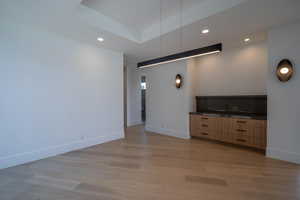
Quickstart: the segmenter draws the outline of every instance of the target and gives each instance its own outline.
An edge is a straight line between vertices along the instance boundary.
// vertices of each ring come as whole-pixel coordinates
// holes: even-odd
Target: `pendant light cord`
[[[179,5],[180,9],[180,37],[179,35],[180,51],[184,50],[183,49],[183,0],[179,0],[180,6]],[[162,38],[162,28],[163,18],[162,14],[163,0],[160,0],[160,55],[163,56]]]
[[[180,51],[184,50],[183,49],[183,0],[179,0],[180,2]]]
[[[163,1],[162,3],[163,0],[160,0],[160,55],[161,57],[163,53],[162,50],[163,52],[162,47],[162,5]]]

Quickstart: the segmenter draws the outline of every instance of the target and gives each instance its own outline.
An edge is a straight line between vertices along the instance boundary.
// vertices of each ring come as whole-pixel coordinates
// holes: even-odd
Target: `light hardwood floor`
[[[24,165],[3,170],[0,170],[0,200],[118,200],[122,199],[131,200],[244,200],[279,200],[300,199],[300,166],[266,158],[260,153],[245,149],[195,139],[191,140],[185,140],[144,132],[142,126],[127,128],[126,139],[119,140],[85,149],[50,158]]]

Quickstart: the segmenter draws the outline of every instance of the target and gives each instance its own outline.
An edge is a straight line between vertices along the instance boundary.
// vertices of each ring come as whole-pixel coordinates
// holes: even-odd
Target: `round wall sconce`
[[[280,61],[277,67],[277,69],[276,73],[278,78],[281,82],[285,82],[289,81],[292,77],[294,72],[293,66],[290,60],[286,59],[284,59]]]
[[[182,87],[183,79],[182,81],[182,76],[179,74],[177,74],[175,80],[175,85],[177,89],[180,89]]]

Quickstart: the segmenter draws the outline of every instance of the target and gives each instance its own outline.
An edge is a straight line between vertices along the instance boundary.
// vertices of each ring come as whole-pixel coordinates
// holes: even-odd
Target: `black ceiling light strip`
[[[205,47],[192,50],[179,53],[163,57],[150,60],[141,62],[137,64],[137,67],[140,68],[144,68],[167,63],[185,59],[212,54],[221,52],[222,50],[222,43],[218,43],[220,44],[217,44]]]

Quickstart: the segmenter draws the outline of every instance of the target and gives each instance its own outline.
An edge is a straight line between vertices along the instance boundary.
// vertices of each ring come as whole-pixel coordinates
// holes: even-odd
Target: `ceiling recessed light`
[[[96,39],[100,42],[103,42],[104,40],[104,39],[100,37]]]
[[[203,29],[202,32],[202,34],[206,34],[210,32],[210,30],[208,29]]]
[[[245,37],[244,42],[250,42],[252,40],[250,38],[246,38]]]

